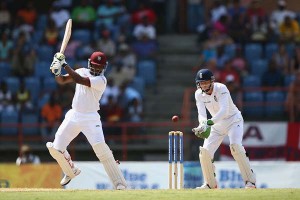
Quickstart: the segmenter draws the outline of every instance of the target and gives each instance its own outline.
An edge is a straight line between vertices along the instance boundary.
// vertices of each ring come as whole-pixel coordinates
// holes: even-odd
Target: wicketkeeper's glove
[[[211,127],[214,123],[213,121],[209,119],[209,120],[202,121],[202,123],[200,123],[198,127],[192,129],[192,130],[197,137],[204,139],[209,137],[211,129]]]

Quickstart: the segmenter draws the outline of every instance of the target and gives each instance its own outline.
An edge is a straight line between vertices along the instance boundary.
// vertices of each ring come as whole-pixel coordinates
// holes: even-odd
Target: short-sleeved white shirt
[[[236,106],[233,102],[229,91],[225,85],[221,83],[215,82],[213,87],[213,91],[211,95],[207,95],[206,93],[203,93],[201,89],[198,89],[195,93],[195,98],[198,111],[198,117],[199,123],[202,121],[207,119],[206,108],[212,116],[212,118],[211,118],[215,124],[227,119],[231,118],[232,116],[236,115],[236,120],[238,120],[242,118],[240,112]]]
[[[75,93],[73,98],[72,107],[75,111],[83,113],[87,113],[96,112],[100,109],[99,101],[106,87],[107,81],[104,75],[96,76],[91,75],[88,68],[81,68],[76,70],[76,72],[80,75],[84,77],[89,77],[91,85],[91,87],[86,86],[81,84],[76,84],[76,86]]]

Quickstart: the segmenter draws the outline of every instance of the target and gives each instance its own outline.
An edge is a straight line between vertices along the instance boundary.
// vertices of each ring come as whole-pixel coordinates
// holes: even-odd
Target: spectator
[[[143,35],[147,35],[147,37],[151,40],[157,39],[156,38],[156,31],[155,27],[152,24],[151,25],[147,16],[143,16],[145,17],[142,17],[142,22],[138,24],[134,27],[133,34],[137,39],[140,39]]]
[[[264,8],[261,5],[261,4],[260,0],[252,0],[250,6],[247,10],[246,15],[247,20],[249,23],[251,27],[256,27],[258,22],[258,20],[260,17],[262,21],[265,21],[265,17],[266,17]]]
[[[97,10],[98,20],[97,19],[97,24],[110,30],[114,30],[114,28],[117,22],[118,18],[121,13],[119,8],[115,5],[113,0],[105,0],[105,3],[100,5]]]
[[[44,33],[44,37],[45,41],[48,45],[55,46],[57,45],[59,37],[59,31],[56,27],[55,23],[50,17],[48,20],[48,23]]]
[[[292,19],[295,19],[296,15],[295,13],[291,11],[286,9],[287,5],[285,0],[278,0],[277,6],[277,10],[275,10],[271,13],[270,20],[270,26],[274,31],[274,32],[278,34],[279,32],[280,25],[284,22],[285,17],[288,16]]]
[[[235,17],[234,15],[230,21],[228,30],[229,32],[230,37],[237,43],[241,43],[242,44],[246,42],[246,39],[248,36],[246,32],[245,19],[246,18],[242,15],[236,15]]]
[[[108,76],[109,78],[113,79],[116,86],[120,86],[125,82],[129,82],[134,78],[135,74],[135,68],[131,67],[126,67],[128,66],[123,65],[123,63],[119,62],[117,62],[112,68]]]
[[[224,46],[219,46],[217,49],[217,58],[216,56],[217,61],[217,65],[218,69],[222,69],[224,67],[224,63],[230,59],[230,57],[226,54],[225,54],[224,50]]]
[[[243,107],[243,94],[240,86],[235,80],[234,76],[232,75],[228,75],[225,80],[225,84],[227,87],[231,95],[231,97],[235,105],[240,109],[244,108]]]
[[[233,42],[233,41],[227,34],[223,34],[217,30],[215,29],[211,31],[209,39],[205,42],[205,46],[209,46],[211,48],[216,48],[220,46],[225,45],[232,44]]]
[[[26,5],[17,12],[17,16],[25,20],[23,21],[27,24],[34,26],[35,23],[37,18],[37,13],[32,0],[28,1],[25,2],[27,2]]]
[[[241,48],[237,48],[236,50],[236,54],[234,58],[232,59],[232,63],[231,63],[233,67],[240,75],[240,76],[244,77],[248,75],[248,71],[247,62],[244,56],[243,55],[242,49]]]
[[[156,41],[150,40],[150,38],[146,35],[142,35],[140,39],[132,43],[132,47],[133,51],[137,56],[138,59],[155,59],[157,53],[158,47]]]
[[[271,61],[270,60],[267,71],[264,72],[261,78],[262,86],[269,87],[277,87],[275,86],[282,87],[283,85],[283,76],[281,72],[278,69],[275,63]]]
[[[11,112],[15,111],[15,108],[13,103],[12,94],[10,90],[8,89],[7,84],[5,81],[1,81],[0,90],[0,113],[7,112]]]
[[[62,117],[62,107],[57,102],[57,98],[55,95],[55,93],[52,93],[50,97],[49,102],[42,107],[41,111],[41,115],[43,123],[41,131],[42,137],[45,141],[49,141],[49,137],[53,139],[55,134],[57,130]]]
[[[282,41],[289,42],[299,41],[299,36],[300,32],[299,25],[297,21],[288,16],[286,16],[283,23],[281,25],[280,23],[280,28],[279,33],[280,31],[280,37]]]
[[[115,62],[119,62],[123,63],[124,66],[136,69],[137,58],[136,60],[136,55],[133,53],[132,52],[130,48],[127,43],[123,43],[119,45],[119,47],[118,52],[115,58]]]
[[[24,81],[21,81],[19,90],[17,91],[16,96],[16,101],[18,110],[22,112],[23,111],[29,111],[33,109],[33,106],[31,100],[31,95],[29,90],[27,89],[26,89]]]
[[[240,0],[233,0],[233,4],[232,6],[228,8],[228,14],[231,20],[233,20],[235,18],[241,19],[241,21],[244,21],[246,10],[247,9],[240,4]]]
[[[11,21],[11,15],[10,11],[7,7],[7,3],[5,1],[1,1],[0,6],[0,30],[3,30],[10,29],[12,19]]]
[[[286,75],[290,73],[290,64],[291,60],[289,54],[287,52],[284,44],[280,44],[279,46],[279,50],[273,54],[272,59],[273,63],[278,70],[279,68],[280,73],[282,73]]]
[[[14,75],[16,76],[23,77],[28,76],[33,74],[34,65],[36,58],[35,52],[30,46],[29,42],[27,42],[26,38],[25,33],[21,32],[15,45],[14,46],[12,60],[12,70]]]
[[[120,86],[120,91],[117,103],[124,109],[128,108],[130,102],[135,98],[139,100],[141,103],[142,99],[142,98],[138,91],[132,88],[127,86],[129,84],[125,82]]]
[[[88,0],[81,0],[80,3],[80,5],[73,8],[71,16],[73,20],[74,24],[74,28],[88,29],[93,30],[94,23],[96,19],[97,15],[96,16],[96,11],[93,7],[89,5]]]
[[[145,2],[141,2],[140,0],[139,4],[139,8],[134,12],[133,11],[132,17],[132,21],[134,25],[141,23],[142,23],[142,18],[146,15],[150,24],[155,24],[157,19],[156,13],[155,13],[153,9],[148,6]]]
[[[234,69],[236,68],[233,68],[231,60],[227,60],[229,61],[226,61],[223,69],[221,70],[220,75],[220,82],[224,82],[224,83],[226,82],[226,78],[230,75],[234,77],[234,81],[238,84],[240,84],[240,77],[239,73]]]
[[[264,18],[259,16],[256,20],[257,20],[256,23],[249,23],[248,25],[250,41],[255,42],[266,42],[268,39],[268,27],[267,23],[264,19]]]
[[[102,115],[100,116],[103,116],[103,120],[106,122],[118,122],[122,121],[122,120],[124,116],[124,111],[115,101],[113,96],[111,95],[109,96],[108,97],[108,103],[102,107],[100,111]]]
[[[225,6],[221,1],[222,0],[214,0],[213,2],[213,6],[210,11],[210,15],[209,18],[210,18],[212,23],[214,23],[219,20],[221,16],[226,15],[227,15],[227,10]]]
[[[286,101],[286,107],[288,111],[289,115],[289,118],[290,122],[300,121],[300,71],[298,71],[295,76],[296,76],[295,80],[290,84]]]
[[[222,15],[214,24],[213,28],[219,32],[219,33],[223,34],[227,34],[228,32],[228,17],[226,15]]]
[[[76,52],[77,50],[81,45],[82,44],[81,41],[70,39],[70,41],[69,41],[67,46],[66,47],[65,53],[64,55],[70,59],[75,59],[76,55]],[[59,44],[58,46],[57,44],[58,50],[59,52],[60,48],[61,44]]]
[[[23,18],[19,17],[17,17],[15,21],[14,26],[12,32],[12,38],[13,40],[17,40],[20,36],[21,34],[25,34],[25,38],[28,43],[31,39],[32,35],[34,31],[34,29],[33,25],[27,24],[25,23]]]
[[[141,122],[142,120],[143,113],[143,109],[141,103],[137,98],[133,98],[130,103],[128,107],[127,116],[128,114],[128,121],[133,122]]]
[[[119,95],[119,87],[114,83],[114,79],[110,78],[108,78],[107,83],[106,89],[105,90],[101,98],[100,103],[101,107],[103,104],[103,106],[108,104],[108,97],[111,96],[113,97],[113,101],[116,102]]]
[[[65,25],[66,24],[68,19],[70,19],[70,14],[68,10],[54,3],[54,4],[51,11],[50,12],[50,18],[54,21],[56,28],[60,29],[64,29]]]
[[[4,31],[5,32],[2,32],[0,44],[0,62],[9,62],[12,55],[13,46],[13,42],[8,38],[8,33]]]
[[[16,160],[16,165],[21,166],[19,165],[28,164],[39,164],[41,163],[40,160],[39,156],[36,155],[32,153],[32,152],[31,148],[27,145],[22,145],[20,151],[20,155]]]
[[[97,42],[97,49],[103,52],[108,58],[108,60],[112,60],[116,53],[116,45],[114,41],[112,40],[110,31],[106,29],[102,31],[101,35],[102,35],[100,39]]]

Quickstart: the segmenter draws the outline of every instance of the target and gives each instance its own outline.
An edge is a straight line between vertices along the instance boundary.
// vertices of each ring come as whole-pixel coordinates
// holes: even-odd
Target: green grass
[[[225,200],[229,199],[244,200],[268,200],[266,199],[275,200],[290,199],[288,200],[300,199],[300,189],[229,189],[203,190],[188,189],[184,190],[128,190],[124,191],[106,190],[73,190],[51,189],[0,189],[0,200],[45,200],[81,200],[85,199],[92,200],[103,199],[116,200],[136,200],[140,199],[147,200],[173,200],[171,199],[181,200],[220,199]]]

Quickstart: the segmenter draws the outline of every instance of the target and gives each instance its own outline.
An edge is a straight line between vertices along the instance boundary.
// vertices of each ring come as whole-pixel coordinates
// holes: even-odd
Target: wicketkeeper
[[[249,159],[245,150],[242,145],[243,131],[243,118],[240,112],[233,102],[229,91],[225,85],[214,81],[215,79],[212,72],[207,69],[202,69],[198,71],[195,79],[197,88],[195,95],[196,104],[198,111],[198,116],[199,126],[192,129],[196,136],[200,138],[205,138],[203,147],[200,146],[200,150],[199,157],[204,179],[204,184],[196,189],[212,189],[217,188],[217,182],[215,176],[215,167],[213,163],[214,155],[224,138],[224,137],[228,135],[230,142],[230,146],[231,154],[238,164],[242,177],[245,183],[245,188],[256,188],[256,176],[250,166]],[[207,119],[206,108],[213,118]]]

